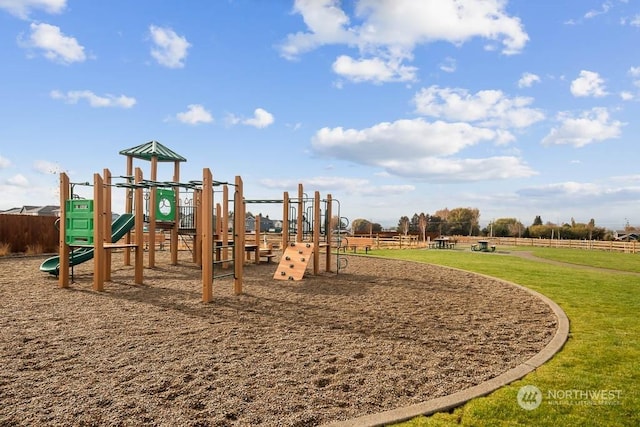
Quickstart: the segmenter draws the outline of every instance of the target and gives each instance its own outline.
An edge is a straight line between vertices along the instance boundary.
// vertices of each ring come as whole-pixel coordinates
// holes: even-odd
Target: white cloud
[[[263,179],[259,182],[266,188],[283,190],[289,188],[295,188],[300,182],[304,187],[313,188],[319,191],[339,191],[346,194],[358,194],[368,196],[378,196],[382,193],[405,194],[415,191],[415,186],[410,184],[388,185],[377,186],[373,184],[368,180],[363,178],[353,178],[330,176],[321,176],[317,177],[306,178],[302,180],[282,179]]]
[[[584,16],[585,19],[591,19],[599,15],[600,15],[608,13],[612,6],[611,2],[607,1],[607,2],[602,3],[601,8],[600,10],[593,9],[588,11]]]
[[[640,27],[640,14],[638,14],[631,18],[630,22],[629,22],[631,26]]]
[[[624,123],[610,119],[608,111],[604,108],[594,108],[591,110],[582,112],[577,118],[568,113],[560,113],[557,118],[560,123],[559,127],[554,127],[550,132],[541,142],[545,145],[549,145],[554,144],[559,145],[563,144],[572,145],[575,147],[581,147],[591,143],[602,141],[619,137]]]
[[[465,148],[476,144],[480,142],[493,140],[497,133],[489,129],[474,127],[465,123],[428,122],[422,119],[405,120],[390,122],[383,122],[366,129],[323,128],[317,131],[312,140],[312,147],[317,153],[365,164],[380,164],[383,160],[396,158],[404,160],[419,157],[442,156],[454,154]]]
[[[11,161],[8,159],[0,155],[0,169],[2,169],[7,168],[11,166]]]
[[[443,71],[448,73],[452,73],[456,71],[457,67],[456,60],[454,59],[455,58],[447,57],[439,64],[439,68]]]
[[[519,19],[508,15],[505,10],[506,3],[502,0],[487,0],[480,2],[476,0],[361,0],[355,3],[353,21],[341,7],[340,0],[295,0],[293,12],[302,16],[308,30],[289,35],[279,48],[282,56],[288,59],[294,59],[305,53],[325,45],[339,44],[358,49],[361,58],[357,59],[344,55],[338,58],[333,65],[334,71],[354,81],[400,81],[415,80],[416,68],[407,66],[402,63],[413,58],[413,50],[417,45],[441,41],[459,45],[476,37],[502,43],[502,52],[508,55],[518,53],[523,49],[529,39]]]
[[[14,186],[21,187],[25,187],[25,188],[29,186],[29,182],[27,178],[23,175],[22,174],[18,174],[14,176],[7,179],[7,184]]]
[[[628,71],[629,75],[633,76],[634,77],[640,77],[640,66],[636,67],[630,67]]]
[[[57,90],[50,91],[50,97],[54,99],[59,99],[71,104],[75,104],[83,99],[87,101],[91,107],[107,107],[132,108],[136,103],[136,99],[134,98],[123,95],[118,96],[107,94],[103,96],[99,96],[88,90],[73,91],[69,91],[65,93]]]
[[[332,67],[335,73],[352,81],[357,82],[362,82],[369,81],[377,84],[382,82],[405,81],[415,81],[417,68],[403,65],[397,60],[386,61],[380,58],[362,59],[357,60],[346,55],[342,55],[337,58]]]
[[[164,28],[151,25],[149,30],[154,46],[151,50],[152,57],[161,65],[171,68],[183,68],[184,64],[190,44],[185,37],[177,35],[171,28]]]
[[[187,106],[187,111],[183,112],[177,113],[176,117],[180,122],[192,125],[196,125],[202,123],[210,123],[214,121],[213,117],[210,112],[205,109],[202,105],[198,104],[191,104]]]
[[[498,0],[489,0],[481,2],[473,0],[425,0],[417,2],[413,0],[364,0],[356,3],[356,15],[363,19],[362,25],[356,28],[361,46],[383,46],[411,50],[418,44],[442,41],[459,44],[476,37],[502,42],[504,55],[521,52],[528,39],[519,19],[508,16],[504,10],[506,2]]]
[[[79,44],[75,38],[64,35],[61,31],[59,27],[44,23],[31,23],[30,26],[31,33],[28,40],[24,41],[19,38],[19,44],[24,47],[29,48],[33,48],[42,50],[45,57],[52,61],[64,64],[70,64],[74,62],[82,62],[86,60],[86,56],[84,51],[84,47]]]
[[[274,123],[274,116],[267,111],[261,108],[254,109],[254,117],[246,119],[241,122],[246,125],[252,126],[258,128],[264,128]]]
[[[23,19],[27,19],[32,11],[37,10],[42,10],[47,13],[54,14],[62,13],[66,6],[66,0],[0,0],[0,9],[3,9],[16,16]]]
[[[511,156],[496,157],[476,159],[460,159],[431,157],[405,162],[400,162],[396,160],[392,160],[382,163],[386,170],[395,175],[399,176],[442,181],[478,181],[504,179],[528,177],[535,175],[534,171],[519,158]]]
[[[430,122],[419,119],[380,123],[365,129],[324,128],[317,131],[312,140],[312,148],[316,154],[361,164],[383,168],[388,174],[419,179],[447,180],[451,181],[493,179],[513,177],[528,176],[534,173],[530,168],[514,157],[505,157],[489,159],[458,159],[450,157],[465,149],[486,141],[498,141],[502,136],[494,130],[472,126],[466,123],[447,123],[442,121]]]
[[[240,123],[242,120],[241,118],[232,113],[227,113],[224,120],[227,125],[229,126],[233,126]]]
[[[315,49],[324,44],[330,44],[351,43],[356,41],[355,34],[344,27],[349,24],[349,18],[341,8],[338,0],[295,0],[293,12],[301,15],[309,31],[287,35],[287,39],[280,47],[281,55],[288,59],[294,59],[302,54]]]
[[[566,181],[568,182],[552,183],[547,185],[524,188],[518,191],[519,195],[528,199],[535,200],[536,204],[543,203],[555,207],[562,203],[566,204],[570,200],[571,206],[586,205],[584,206],[605,205],[623,201],[626,202],[640,200],[640,186],[629,185],[625,186],[615,182],[609,184],[605,183],[599,184],[583,182]]]
[[[462,121],[477,122],[483,126],[495,126],[503,128],[525,128],[545,118],[541,111],[529,107],[534,99],[527,97],[508,98],[501,90],[486,90],[480,91],[475,94],[470,94],[467,90],[458,88],[441,88],[435,85],[428,88],[424,88],[415,95],[414,100],[417,112],[423,115],[454,121]]]
[[[626,91],[622,91],[624,92],[620,92],[620,98],[624,101],[630,101],[634,99],[635,98],[633,93]]]
[[[607,93],[604,85],[604,81],[597,72],[582,70],[579,77],[572,81],[571,86],[571,93],[577,97],[586,97],[590,96],[597,97],[602,97],[607,95]]]
[[[535,83],[539,83],[541,80],[539,76],[535,74],[527,72],[524,72],[518,82],[518,86],[519,88],[530,87]]]

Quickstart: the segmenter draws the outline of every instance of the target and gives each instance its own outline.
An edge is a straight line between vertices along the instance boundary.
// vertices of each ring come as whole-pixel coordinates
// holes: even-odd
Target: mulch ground
[[[38,270],[42,257],[0,257],[0,426],[112,425],[203,426],[309,426],[356,417],[440,397],[478,384],[522,363],[543,348],[555,334],[557,319],[544,303],[523,290],[485,277],[425,264],[350,256],[347,268],[338,274],[324,273],[315,277],[308,271],[303,281],[273,281],[276,264],[246,265],[243,296],[233,296],[231,279],[215,280],[213,303],[201,304],[200,270],[189,261],[190,253],[181,251],[179,266],[170,266],[167,251],[157,253],[157,268],[145,270],[145,285],[134,285],[132,267],[122,266],[122,255],[115,252],[112,277],[101,294],[91,290],[93,262],[75,266],[75,281],[69,289],[58,289],[56,279]]]

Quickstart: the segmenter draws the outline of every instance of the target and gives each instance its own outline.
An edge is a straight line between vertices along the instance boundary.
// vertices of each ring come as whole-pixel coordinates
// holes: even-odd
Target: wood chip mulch
[[[276,264],[246,265],[243,296],[233,296],[230,278],[214,281],[214,303],[202,304],[200,271],[190,260],[189,252],[181,252],[179,266],[170,266],[167,251],[157,253],[157,268],[145,270],[145,285],[134,285],[132,267],[122,266],[122,254],[114,253],[112,280],[101,294],[91,290],[93,261],[74,267],[75,281],[68,290],[58,288],[56,279],[38,270],[43,257],[0,257],[0,426],[75,426],[86,425],[141,426],[311,426],[396,408],[457,392],[494,377],[532,357],[550,341],[558,323],[550,308],[526,291],[486,277],[425,264],[350,256],[348,267],[339,274],[324,273],[314,277],[309,269],[303,281],[273,281]]]

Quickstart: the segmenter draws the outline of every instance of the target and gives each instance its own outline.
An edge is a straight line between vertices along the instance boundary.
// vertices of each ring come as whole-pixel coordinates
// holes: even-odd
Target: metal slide
[[[121,239],[126,233],[132,229],[135,223],[135,217],[131,214],[122,214],[111,224],[112,235],[111,242],[115,243]],[[70,266],[78,265],[93,258],[94,254],[94,248],[77,248],[70,253]],[[59,256],[55,256],[45,260],[40,267],[40,271],[46,272],[56,276],[59,274],[60,262]]]

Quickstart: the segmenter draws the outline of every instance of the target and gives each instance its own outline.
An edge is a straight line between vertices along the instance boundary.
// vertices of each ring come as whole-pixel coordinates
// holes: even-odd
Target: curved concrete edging
[[[330,427],[380,426],[402,422],[421,415],[428,415],[449,410],[462,405],[472,399],[487,395],[500,388],[522,378],[552,358],[563,346],[568,338],[569,330],[569,319],[561,308],[551,299],[537,292],[518,284],[490,276],[451,267],[439,266],[475,274],[508,284],[526,291],[538,298],[550,307],[557,319],[558,323],[556,332],[548,344],[538,353],[518,366],[482,383],[456,393],[400,408],[359,417],[349,420],[330,423],[325,426]]]

